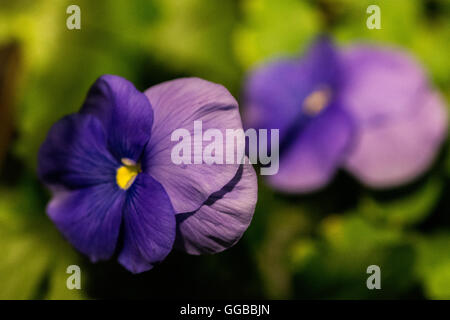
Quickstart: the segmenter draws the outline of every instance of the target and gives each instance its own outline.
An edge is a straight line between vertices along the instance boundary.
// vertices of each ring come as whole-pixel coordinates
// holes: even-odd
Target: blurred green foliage
[[[242,13],[244,17],[240,22],[234,34],[234,47],[237,56],[241,63],[245,67],[250,67],[257,63],[260,63],[268,59],[272,59],[290,54],[296,54],[308,44],[317,34],[321,29],[321,22],[319,18],[319,12],[307,1],[286,0],[282,1],[258,0],[242,1]]]
[[[242,74],[232,53],[232,43],[230,35],[237,20],[237,3],[233,1],[210,1],[194,0],[172,1],[159,0],[154,2],[159,14],[150,32],[150,36],[146,40],[150,53],[154,54],[158,62],[166,65],[173,70],[192,76],[202,77],[221,83],[235,93],[238,89],[237,84]]]
[[[409,49],[424,65],[436,84],[448,91],[450,87],[450,64],[448,60],[448,52],[450,52],[450,6],[448,1],[436,0],[417,1],[403,0],[390,1],[378,0],[364,0],[360,1],[338,0],[333,1],[321,0],[326,5],[338,8],[333,16],[333,24],[332,33],[336,38],[344,43],[359,41],[374,43],[390,44]],[[377,4],[381,11],[381,29],[375,31],[364,27],[367,14],[365,9],[372,4]]]
[[[79,109],[90,85],[102,74],[113,73],[129,78],[141,91],[154,84],[182,76],[196,76],[224,84],[239,99],[246,72],[261,62],[283,56],[298,56],[317,35],[327,31],[342,45],[362,41],[403,47],[422,61],[433,82],[448,99],[450,95],[450,62],[448,56],[450,41],[450,2],[445,0],[375,0],[371,1],[329,0],[306,1],[288,0],[275,1],[261,0],[224,1],[220,0],[148,0],[122,1],[0,0],[0,48],[17,46],[20,62],[3,59],[0,64],[18,83],[7,106],[0,98],[0,124],[13,132],[0,146],[0,285],[0,299],[47,298],[51,299],[174,296],[206,297],[289,298],[450,298],[450,206],[449,195],[450,151],[446,145],[430,172],[410,185],[394,190],[378,191],[368,190],[342,172],[327,189],[313,195],[287,196],[274,192],[260,180],[259,200],[252,224],[243,239],[233,248],[217,256],[188,257],[175,251],[161,266],[143,275],[133,276],[127,273],[114,261],[93,265],[69,246],[45,215],[45,205],[50,195],[38,182],[35,172],[37,151],[51,125],[62,116]],[[83,291],[71,291],[66,288],[66,267],[71,264],[82,265]],[[68,31],[65,25],[66,9],[70,3],[81,6],[82,30]],[[380,265],[382,274],[382,290],[369,291],[366,287],[367,267],[373,264]],[[381,30],[368,30],[366,9],[369,4],[378,4],[381,9]],[[10,81],[0,81],[1,92]]]
[[[426,296],[432,299],[450,299],[450,294],[449,290],[450,282],[450,255],[448,250],[450,243],[449,231],[439,231],[430,237],[419,237],[415,239],[417,244],[416,250],[417,258],[417,262],[415,266],[417,275],[422,281],[424,285],[424,289]]]
[[[12,190],[1,188],[0,193],[0,250],[2,254],[0,265],[0,280],[1,286],[0,299],[82,299],[81,293],[76,290],[68,290],[66,286],[66,268],[73,264],[81,264],[78,256],[68,244],[63,241],[61,237],[47,219],[41,219],[45,204],[41,199],[42,194],[35,182],[23,181]]]

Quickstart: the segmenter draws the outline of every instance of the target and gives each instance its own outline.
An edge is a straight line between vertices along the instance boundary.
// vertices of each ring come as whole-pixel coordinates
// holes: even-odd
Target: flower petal
[[[47,208],[48,215],[57,227],[73,246],[83,253],[89,256],[93,262],[110,258],[114,252],[118,238],[122,216],[122,209],[125,198],[124,193],[113,184],[105,184],[107,183],[72,191],[62,191],[56,193]]]
[[[121,77],[113,75],[104,75],[97,80],[91,88],[88,94],[85,102],[82,108],[81,113],[93,114],[99,118],[106,130],[109,148],[118,160],[122,158],[127,158],[137,162],[142,153],[144,147],[147,143],[150,137],[153,120],[153,111],[150,103],[144,94],[137,90],[131,82]]]
[[[359,137],[356,145],[346,161],[346,167],[367,185],[373,187],[394,187],[409,182],[426,170],[435,158],[439,147],[445,139],[448,125],[446,108],[443,99],[435,92],[427,92],[411,106],[411,111],[404,118],[365,126],[360,129]]]
[[[381,49],[373,47],[361,46],[349,49],[342,54],[342,59],[346,72],[346,80],[341,92],[341,102],[346,109],[356,120],[359,127],[358,140],[347,161],[346,167],[366,184],[373,187],[393,187],[410,181],[423,172],[432,162],[446,132],[447,124],[447,116],[444,103],[440,97],[429,88],[424,71],[411,57],[402,52],[390,49]]]
[[[266,65],[253,72],[246,83],[245,96],[244,122],[246,128],[280,129],[280,140],[283,141],[290,128],[302,112],[302,104],[308,95],[324,86],[329,87],[332,92],[336,91],[338,84],[338,65],[337,54],[333,46],[325,37],[316,42],[303,59],[280,60]]]
[[[242,129],[241,121],[236,100],[232,96],[223,86],[196,78],[184,78],[163,83],[150,88],[145,93],[152,104],[154,112],[154,124],[152,130],[152,138],[146,148],[143,163],[143,170],[151,175],[162,184],[168,194],[177,213],[184,212],[190,212],[198,209],[211,194],[219,190],[232,179],[240,164],[213,164],[209,165],[204,162],[200,164],[185,164],[177,165],[172,162],[171,155],[171,150],[179,142],[170,140],[173,130],[184,128],[189,131],[194,142],[194,121],[202,120],[203,132],[210,128],[218,129],[225,138],[225,129]],[[204,142],[204,146],[211,142]]]
[[[269,183],[273,186],[285,192],[310,192],[325,186],[332,178],[336,170],[341,164],[344,156],[351,144],[354,131],[353,123],[350,117],[336,105],[331,105],[322,113],[307,123],[304,129],[299,131],[297,137],[292,137],[293,141],[289,148],[281,155],[279,173],[268,177]]]
[[[345,76],[340,93],[341,105],[348,110],[358,122],[364,124],[406,116],[411,113],[417,104],[415,102],[426,88],[426,77],[421,67],[410,57],[405,53],[391,49],[383,49],[367,46],[350,47],[342,52],[341,59]]]
[[[67,116],[53,125],[39,151],[38,162],[38,172],[41,179],[44,183],[53,186],[63,186],[69,189],[76,189],[103,183],[115,181],[115,171],[118,164],[106,148],[106,138],[104,130],[99,120],[92,116],[86,115],[75,114]]]
[[[130,271],[134,273],[139,273],[150,269],[165,258],[171,250],[174,242],[176,226],[175,221],[175,214],[169,198],[161,184],[147,174],[143,173],[138,175],[132,186],[128,191],[127,199],[124,208],[123,241],[123,247],[119,255],[119,262]]]
[[[214,194],[195,212],[179,214],[176,216],[177,222],[177,231],[176,246],[191,254],[215,253],[220,252],[234,245],[240,239],[250,223],[253,216],[257,198],[257,180],[255,171],[251,165],[241,165],[235,177],[220,191]]]

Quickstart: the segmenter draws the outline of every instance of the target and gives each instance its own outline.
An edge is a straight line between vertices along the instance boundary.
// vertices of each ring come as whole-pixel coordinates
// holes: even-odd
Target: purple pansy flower
[[[245,88],[246,108],[244,118],[246,127],[280,129],[280,166],[278,174],[269,177],[269,183],[278,189],[288,192],[309,192],[325,186],[331,179],[339,167],[345,168],[367,185],[375,188],[394,187],[410,181],[423,172],[430,165],[446,135],[447,125],[447,116],[445,104],[436,91],[431,88],[423,71],[412,58],[400,51],[372,46],[359,46],[338,50],[327,38],[320,38],[302,59],[279,60],[258,68],[250,75]]]
[[[194,120],[202,120],[204,127],[221,130],[242,128],[237,102],[223,86],[196,78],[187,78],[166,82],[152,87],[143,93],[137,90],[129,81],[117,76],[106,75],[99,78],[92,87],[80,112],[65,117],[53,126],[40,149],[38,169],[40,178],[53,192],[53,197],[47,208],[48,215],[71,244],[94,261],[107,259],[117,252],[119,262],[131,272],[136,273],[148,270],[165,258],[175,245],[191,254],[212,253],[221,251],[235,244],[247,228],[253,215],[257,193],[256,175],[251,165],[229,164],[225,165],[211,164],[175,165],[171,160],[171,149],[176,142],[171,141],[171,131],[183,127],[192,132]]]

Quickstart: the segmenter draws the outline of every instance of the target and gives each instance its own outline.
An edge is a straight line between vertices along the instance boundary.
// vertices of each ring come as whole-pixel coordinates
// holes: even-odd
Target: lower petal
[[[73,246],[81,252],[89,256],[92,261],[105,260],[111,257],[115,250],[122,217],[122,209],[125,198],[124,193],[112,184],[102,184],[90,187],[73,191],[63,191],[56,193],[47,208],[48,215],[58,228]]]
[[[269,177],[269,183],[276,188],[286,192],[310,192],[325,186],[331,179],[349,147],[353,136],[353,124],[351,119],[344,111],[334,106],[329,106],[324,113],[311,120],[295,140],[280,158],[280,165],[278,173]]]
[[[177,231],[176,246],[191,254],[215,253],[220,252],[234,245],[240,239],[250,223],[253,216],[257,198],[257,180],[255,171],[251,165],[241,165],[236,175],[230,183],[225,186],[222,190],[214,194],[195,212],[178,214],[177,217]]]
[[[168,255],[172,248],[175,237],[175,214],[172,205],[166,192],[159,182],[155,180],[150,176],[144,173],[138,175],[132,186],[128,191],[129,193],[124,208],[123,243],[123,247],[119,255],[119,261],[125,268],[134,273],[138,273],[149,270],[156,264],[162,261]]]

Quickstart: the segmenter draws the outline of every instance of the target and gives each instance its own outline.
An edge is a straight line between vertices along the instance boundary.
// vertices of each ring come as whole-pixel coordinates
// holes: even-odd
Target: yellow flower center
[[[303,103],[303,109],[305,113],[312,116],[316,115],[326,108],[329,103],[331,96],[331,91],[329,87],[324,87],[314,91],[309,95],[305,99]]]
[[[132,185],[135,180],[137,176],[141,171],[140,165],[129,159],[125,158],[121,160],[123,165],[117,169],[116,178],[117,185],[121,188],[121,189],[126,190]]]

